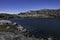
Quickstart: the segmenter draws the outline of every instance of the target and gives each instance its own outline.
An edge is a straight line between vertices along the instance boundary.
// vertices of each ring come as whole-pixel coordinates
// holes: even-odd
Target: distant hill
[[[40,10],[30,11],[20,13],[18,14],[10,14],[4,13],[0,13],[0,19],[4,19],[17,18],[60,18],[60,9],[44,9]]]
[[[19,13],[18,16],[22,17],[26,17],[37,18],[60,18],[60,9],[43,9],[41,10],[29,11],[23,13]]]
[[[3,13],[0,13],[0,19],[5,19],[16,18],[20,18],[16,15],[12,14]]]

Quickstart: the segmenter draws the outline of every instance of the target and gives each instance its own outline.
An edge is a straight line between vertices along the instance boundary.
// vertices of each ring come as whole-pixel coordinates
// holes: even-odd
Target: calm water
[[[17,18],[13,19],[9,19],[12,21],[22,25],[23,27],[28,29],[31,30],[35,30],[36,32],[36,34],[40,34],[40,33],[44,34],[48,35],[46,34],[55,35],[60,35],[60,19],[47,19],[35,18],[22,18],[18,19]]]

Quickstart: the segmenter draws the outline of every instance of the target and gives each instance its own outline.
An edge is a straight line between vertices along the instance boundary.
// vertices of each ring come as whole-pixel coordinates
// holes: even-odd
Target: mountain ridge
[[[18,16],[22,17],[26,17],[37,18],[60,18],[60,9],[40,9],[42,10],[38,10],[28,11],[23,13],[19,13]]]
[[[43,9],[39,10],[33,10],[20,13],[16,14],[12,14],[4,13],[0,13],[0,19],[4,19],[17,18],[60,18],[60,9]]]

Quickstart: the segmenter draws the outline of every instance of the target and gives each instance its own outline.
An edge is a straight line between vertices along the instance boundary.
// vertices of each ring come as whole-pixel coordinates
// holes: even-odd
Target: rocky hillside
[[[17,15],[21,17],[25,17],[38,18],[60,18],[60,9],[42,9],[42,10],[30,11],[22,13],[20,13]]]
[[[0,13],[0,19],[4,19],[17,18],[60,18],[60,9],[43,9],[41,10],[29,11],[20,13],[15,15],[16,14],[10,14],[4,13]]]

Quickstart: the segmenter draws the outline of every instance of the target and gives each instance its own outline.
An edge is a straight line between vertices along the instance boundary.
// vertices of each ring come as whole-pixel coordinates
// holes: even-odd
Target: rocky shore
[[[0,20],[1,22],[0,23],[1,23],[0,26],[0,40],[57,40],[58,39],[59,40],[59,38],[52,36],[48,36],[48,37],[41,34],[42,35],[38,37],[38,35],[34,36],[36,35],[34,35],[30,33],[34,31],[32,30],[30,30],[24,29],[24,27],[14,22],[12,24],[12,22],[8,20],[9,21],[5,20],[1,20],[3,21]]]

